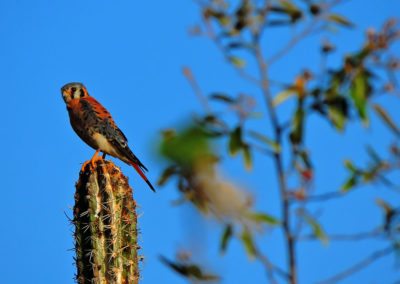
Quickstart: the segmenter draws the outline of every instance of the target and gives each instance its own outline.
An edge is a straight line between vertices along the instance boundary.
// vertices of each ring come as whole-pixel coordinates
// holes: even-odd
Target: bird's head
[[[85,87],[82,83],[78,83],[74,82],[73,83],[69,83],[63,86],[61,89],[62,96],[66,104],[67,103],[68,104],[71,100],[76,99],[87,97],[89,96],[89,95]]]

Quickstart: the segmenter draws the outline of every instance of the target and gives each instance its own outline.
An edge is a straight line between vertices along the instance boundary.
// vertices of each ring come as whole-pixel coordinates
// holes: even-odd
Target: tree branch
[[[192,73],[190,68],[186,67],[182,67],[184,68],[182,69],[183,73],[190,85],[193,91],[199,100],[201,104],[206,112],[206,113],[210,113],[211,111],[208,101],[206,97],[201,90],[195,78]]]
[[[378,227],[374,229],[369,231],[356,233],[354,234],[327,234],[329,240],[338,241],[358,241],[365,240],[371,238],[373,238],[379,236],[384,232],[382,228]],[[300,241],[309,241],[318,240],[318,238],[314,235],[304,235],[306,236],[301,236],[297,239]]]
[[[280,59],[296,46],[300,41],[309,35],[316,30],[317,30],[318,26],[318,22],[326,16],[326,15],[332,7],[340,3],[343,0],[335,0],[330,3],[326,4],[321,13],[313,18],[313,20],[300,32],[296,35],[295,35],[284,45],[282,49],[281,49],[270,57],[267,63],[269,66],[273,64]]]
[[[270,283],[275,284],[279,283],[275,280],[274,274],[276,273],[277,274],[286,280],[290,278],[289,277],[288,273],[279,267],[274,264],[269,260],[267,256],[263,255],[259,250],[259,249],[255,247],[255,255],[258,260],[263,264],[266,270],[268,279],[269,279]]]
[[[329,192],[317,195],[311,195],[306,197],[305,200],[301,200],[301,202],[308,202],[306,203],[315,202],[320,202],[329,201],[333,199],[335,199],[346,196],[347,194],[347,193],[340,191],[331,191],[333,192]]]
[[[290,212],[290,205],[287,193],[287,186],[283,167],[282,154],[275,152],[273,157],[277,171],[279,188],[282,205],[282,225],[286,241],[288,258],[289,274],[289,280],[291,284],[297,284],[297,279],[296,255],[295,248],[295,240],[290,228],[290,223],[291,219]],[[282,140],[281,129],[275,108],[274,109],[272,97],[269,89],[268,74],[267,66],[260,47],[259,34],[255,33],[254,36],[254,53],[259,71],[261,82],[261,89],[266,102],[267,108],[274,131],[275,139],[274,137],[276,145],[281,145]]]
[[[326,279],[318,282],[316,284],[332,284],[344,279],[361,270],[373,263],[377,261],[377,260],[386,256],[393,252],[396,248],[394,246],[390,246],[386,248],[381,250],[376,251],[364,259],[350,267],[337,274]]]

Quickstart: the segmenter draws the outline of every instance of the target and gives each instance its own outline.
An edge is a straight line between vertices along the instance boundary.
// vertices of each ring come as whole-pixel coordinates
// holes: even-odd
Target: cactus
[[[77,274],[76,279],[79,284],[137,284],[139,279],[137,233],[137,216],[135,211],[136,205],[127,179],[111,161],[99,160],[92,169],[90,163],[81,171],[76,187],[73,225],[75,225],[75,243]]]

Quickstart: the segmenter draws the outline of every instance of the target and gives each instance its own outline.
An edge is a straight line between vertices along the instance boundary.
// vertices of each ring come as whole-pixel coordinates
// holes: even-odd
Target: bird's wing
[[[97,120],[94,124],[96,129],[93,130],[103,135],[115,148],[118,152],[130,161],[136,164],[143,170],[147,171],[147,169],[141,162],[133,153],[130,149],[128,145],[128,140],[122,131],[118,127],[114,121],[111,115],[97,100],[92,97],[81,98],[83,104],[82,105],[83,108],[88,108],[88,112],[92,115],[94,120]]]

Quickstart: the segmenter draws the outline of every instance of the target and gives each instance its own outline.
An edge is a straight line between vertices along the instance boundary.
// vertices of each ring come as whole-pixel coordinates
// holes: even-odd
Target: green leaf
[[[298,7],[294,5],[292,1],[288,0],[280,0],[280,3],[285,10],[288,11],[292,12],[300,10],[297,8]]]
[[[256,250],[251,233],[249,230],[244,229],[243,233],[242,231],[241,239],[248,255],[249,257],[254,258],[256,255]]]
[[[328,107],[328,116],[330,120],[337,129],[341,131],[343,130],[348,118],[348,105],[347,101],[344,97],[335,94],[333,97],[328,98],[325,102],[325,103]]]
[[[229,56],[228,59],[235,67],[240,68],[244,68],[246,64],[246,61],[242,59],[235,56]]]
[[[264,135],[259,133],[255,131],[250,131],[249,134],[254,138],[266,144],[276,153],[280,153],[281,152],[281,148],[280,145],[273,140]]]
[[[242,151],[246,169],[250,170],[252,167],[252,159],[251,155],[250,146],[242,141],[242,127],[238,126],[230,133],[229,146],[229,153],[233,156],[234,156],[240,151]]]
[[[164,185],[169,179],[172,176],[177,173],[177,169],[175,165],[174,165],[166,168],[163,172],[160,178],[158,179],[157,184],[160,186]]]
[[[219,276],[207,273],[205,273],[201,267],[195,264],[186,263],[182,262],[172,261],[163,256],[160,256],[160,260],[166,265],[179,274],[187,278],[192,279],[192,278],[203,281],[213,281],[218,280],[221,278]]]
[[[236,22],[234,27],[237,32],[239,32],[247,26],[248,26],[249,22],[247,19],[250,17],[253,8],[250,1],[240,1],[242,2],[240,7],[236,10],[235,14],[236,18]]]
[[[347,120],[343,113],[336,108],[334,107],[329,107],[328,110],[328,114],[331,121],[336,128],[341,131],[344,129],[345,124]]]
[[[283,12],[287,14],[291,17],[291,21],[294,22],[295,22],[301,18],[302,17],[302,13],[301,11],[292,1],[288,0],[280,0],[281,7],[283,8],[282,11]]]
[[[210,96],[211,99],[227,103],[231,104],[236,102],[236,99],[235,99],[231,97],[226,94],[222,93],[212,93]]]
[[[352,173],[356,173],[357,171],[357,170],[353,163],[349,160],[345,160],[344,163],[345,167],[351,171]]]
[[[358,183],[358,177],[356,173],[353,173],[346,181],[342,186],[341,191],[346,192],[350,191],[350,190],[354,189],[354,188]]]
[[[178,165],[182,167],[190,167],[200,159],[204,160],[204,157],[208,157],[214,155],[210,143],[210,139],[201,127],[197,126],[191,126],[183,130],[178,133],[172,132],[164,132],[164,138],[160,146],[160,153],[163,157],[168,159],[172,161]]]
[[[247,216],[256,222],[263,223],[265,223],[269,225],[276,225],[280,224],[280,221],[276,218],[271,215],[264,213],[251,213]]]
[[[230,133],[229,146],[229,153],[234,156],[238,153],[238,151],[242,149],[243,145],[242,136],[242,130],[240,126],[238,127],[236,127],[233,132]]]
[[[296,94],[295,90],[293,88],[289,88],[285,90],[284,90],[276,95],[273,100],[273,106],[276,107],[288,99],[292,96]]]
[[[223,253],[226,251],[228,244],[229,241],[233,235],[233,228],[231,224],[229,224],[226,226],[221,239],[220,251]]]
[[[396,125],[391,117],[386,111],[386,110],[381,107],[381,106],[377,104],[373,104],[373,107],[376,112],[379,116],[386,124],[396,135],[400,136],[400,128]]]
[[[301,105],[299,105],[292,120],[292,130],[290,134],[290,139],[293,144],[300,144],[303,138],[303,130],[304,118],[305,114],[303,109]]]
[[[329,241],[327,236],[325,232],[320,223],[318,223],[316,219],[310,215],[304,213],[303,215],[305,220],[310,226],[312,230],[314,236],[318,239],[324,244],[328,244]]]
[[[223,15],[224,16],[217,17],[217,19],[221,26],[225,26],[225,27],[229,25],[231,22],[231,21],[230,17]]]
[[[222,26],[226,26],[230,24],[230,17],[225,14],[225,13],[211,9],[208,8],[203,11],[203,14],[206,19],[207,18],[211,17],[217,20]]]
[[[251,170],[252,168],[252,158],[249,145],[245,145],[242,147],[244,160],[245,164],[245,168],[248,170]]]
[[[380,167],[382,165],[378,164],[376,165],[367,171],[365,171],[361,173],[362,181],[366,183],[371,181],[375,179],[379,173]]]
[[[359,72],[355,77],[352,82],[350,90],[350,94],[356,108],[360,117],[365,124],[368,124],[367,109],[368,83],[368,79],[365,73],[366,72]]]
[[[328,19],[331,21],[349,28],[354,26],[354,24],[348,20],[348,19],[341,15],[337,14],[332,14],[330,15],[329,15]]]

